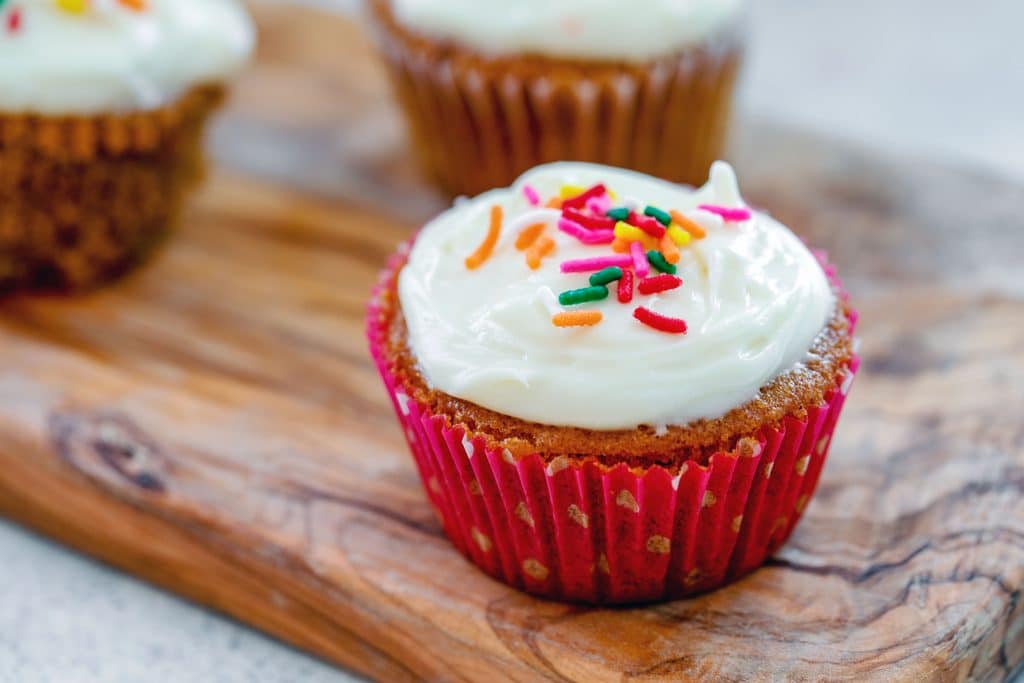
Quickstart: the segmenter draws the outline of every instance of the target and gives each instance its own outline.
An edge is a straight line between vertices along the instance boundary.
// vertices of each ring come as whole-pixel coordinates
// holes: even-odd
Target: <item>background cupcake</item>
[[[492,0],[484,4],[467,0],[371,0],[378,36],[422,164],[428,175],[450,194],[471,194],[510,183],[518,174],[539,163],[560,160],[592,161],[631,168],[676,181],[699,184],[711,162],[721,154],[729,119],[732,94],[741,56],[742,0],[642,0],[638,2],[579,0],[548,2],[540,0]]]
[[[374,296],[368,323],[372,350],[426,484],[451,539],[476,565],[510,584],[544,596],[592,602],[648,601],[707,590],[754,569],[789,536],[814,490],[856,363],[850,341],[855,317],[833,272],[784,226],[744,206],[730,166],[717,163],[707,186],[696,192],[630,172],[586,164],[561,163],[537,168],[509,187],[460,204],[424,227],[410,253],[396,255]]]
[[[198,178],[201,167],[201,137],[204,121],[222,99],[226,82],[247,60],[254,45],[254,29],[243,7],[235,0],[10,0],[0,3],[0,127],[0,291],[23,287],[76,289],[91,286],[122,271],[162,235],[179,208],[186,189]]]

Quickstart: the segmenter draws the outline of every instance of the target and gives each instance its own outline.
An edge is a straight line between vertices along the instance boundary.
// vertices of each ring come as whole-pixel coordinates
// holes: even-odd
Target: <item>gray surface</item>
[[[997,170],[1024,180],[1024,51],[1015,48],[1024,19],[1024,4],[1017,0],[986,0],[976,3],[948,0],[754,0],[756,41],[742,94],[743,108],[749,112],[878,145],[885,145]],[[30,683],[36,681],[146,683],[152,681],[284,682],[337,683],[354,679],[245,628],[80,557],[0,521],[0,683]]]

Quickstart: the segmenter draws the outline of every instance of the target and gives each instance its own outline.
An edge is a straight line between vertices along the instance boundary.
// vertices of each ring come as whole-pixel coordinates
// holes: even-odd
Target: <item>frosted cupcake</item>
[[[424,169],[446,192],[469,195],[511,183],[520,173],[540,163],[569,159],[618,165],[693,185],[701,182],[711,162],[721,154],[730,115],[732,93],[741,57],[743,0],[556,0],[489,0],[371,0],[380,43]]]
[[[371,349],[445,531],[463,553],[491,575],[527,591],[555,598],[600,603],[650,601],[714,588],[757,567],[789,537],[815,488],[839,413],[858,363],[850,347],[855,318],[834,271],[780,223],[744,205],[731,167],[717,162],[707,185],[696,191],[616,168],[560,162],[532,170],[513,185],[458,204],[424,227],[412,246],[394,257],[375,292],[367,320]]]
[[[179,208],[186,189],[200,175],[202,125],[221,100],[228,80],[244,65],[254,46],[254,27],[242,6],[234,0],[10,0],[0,3],[0,181],[0,291],[23,288],[86,288],[121,272],[163,234]]]

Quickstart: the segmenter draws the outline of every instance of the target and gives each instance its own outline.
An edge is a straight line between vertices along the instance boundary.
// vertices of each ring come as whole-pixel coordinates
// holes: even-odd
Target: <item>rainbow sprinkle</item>
[[[552,324],[557,327],[580,327],[597,325],[604,320],[600,310],[559,311],[557,306],[570,307],[606,300],[613,284],[617,301],[624,305],[631,304],[636,294],[651,295],[681,288],[684,282],[676,274],[683,250],[694,241],[706,238],[707,232],[701,225],[679,211],[642,203],[630,197],[621,200],[601,182],[588,188],[569,184],[562,186],[558,194],[545,200],[532,185],[523,185],[522,192],[531,207],[539,207],[520,216],[506,228],[515,232],[515,248],[525,252],[526,265],[532,270],[540,268],[545,257],[556,251],[556,242],[544,232],[551,223],[561,232],[588,246],[609,249],[603,254],[587,258],[564,260],[559,265],[560,272],[567,274],[588,274],[588,286],[563,291],[557,297],[545,287]],[[466,260],[466,267],[473,270],[489,259],[500,238],[503,218],[501,205],[493,205],[487,233],[480,245]],[[668,334],[685,334],[688,328],[685,320],[656,313],[642,305],[633,310],[633,317],[641,324]],[[751,219],[750,209],[704,204],[699,209],[719,216],[726,221],[738,222]]]
[[[568,260],[561,263],[560,268],[561,272],[566,273],[592,272],[615,266],[622,267],[626,267],[633,264],[633,260],[632,256],[626,255],[616,255],[573,260]]]
[[[563,216],[558,222],[558,229],[567,234],[574,237],[584,244],[610,244],[615,238],[614,232],[610,230],[589,230],[569,219]]]
[[[672,334],[686,334],[688,327],[684,320],[661,315],[641,306],[634,310],[633,317],[642,323],[657,330]]]
[[[649,205],[645,207],[644,214],[647,216],[652,217],[661,222],[663,226],[669,226],[672,221],[671,215],[668,213],[654,206]]]
[[[597,184],[573,197],[563,200],[563,208],[574,209],[584,208],[586,204],[589,200],[606,194],[606,187],[602,184]]]
[[[23,21],[23,10],[19,7],[13,7],[7,17],[6,22],[6,26],[8,33],[13,34],[17,33],[21,28]],[[0,5],[4,4],[0,1]]]
[[[678,211],[672,210],[670,214],[676,226],[687,233],[695,239],[702,239],[706,236],[706,232],[702,226]]]
[[[555,314],[552,318],[552,323],[557,327],[565,327],[592,326],[598,324],[603,319],[603,315],[600,311],[590,310],[585,311],[580,311],[562,312]]]
[[[144,12],[149,10],[149,0],[105,0],[101,2],[94,0],[48,0],[51,4],[64,13],[76,15],[85,15],[97,12],[105,12],[116,6],[135,12]],[[27,13],[33,9],[26,10],[19,6],[15,5],[10,10],[3,21],[3,25],[8,34],[16,34],[24,28]],[[8,4],[8,0],[0,0],[0,11]]]
[[[708,204],[700,204],[698,209],[715,214],[730,222],[740,222],[749,220],[752,214],[748,208],[732,208]]]
[[[604,286],[599,285],[573,290],[568,290],[559,294],[558,299],[559,303],[564,306],[573,305],[595,301],[602,300],[608,297],[608,289]]]
[[[522,191],[528,202],[533,206],[538,206],[540,203],[540,197],[536,190],[531,185],[523,185]]]
[[[617,221],[626,221],[630,216],[630,210],[626,207],[611,209],[605,213],[610,218]]]
[[[545,235],[541,235],[526,252],[526,260],[528,267],[532,270],[537,270],[541,265],[543,259],[555,250],[556,244],[553,239]]]
[[[631,303],[633,296],[633,286],[634,278],[632,270],[624,270],[621,278],[618,282],[617,293],[617,298],[620,303],[624,304]]]
[[[517,237],[515,244],[516,249],[520,251],[524,251],[534,244],[537,239],[545,231],[546,224],[542,222],[538,222],[527,226],[520,231]]]
[[[642,294],[649,295],[675,289],[682,285],[682,280],[674,275],[666,274],[662,274],[656,276],[642,279],[637,286],[637,291]]]
[[[487,234],[482,242],[472,254],[465,259],[465,264],[466,268],[472,270],[477,268],[489,259],[498,240],[500,234],[503,217],[503,210],[500,204],[495,204],[491,207],[490,216],[490,222]]]
[[[676,272],[676,266],[668,262],[662,254],[658,251],[651,250],[647,252],[647,259],[650,265],[660,272],[674,275]]]
[[[633,241],[630,245],[630,252],[633,263],[633,267],[637,277],[641,278],[646,277],[649,272],[649,263],[640,242]]]
[[[621,267],[615,266],[610,266],[595,273],[590,276],[589,281],[592,286],[607,285],[613,281],[620,280],[623,276],[623,271]]]

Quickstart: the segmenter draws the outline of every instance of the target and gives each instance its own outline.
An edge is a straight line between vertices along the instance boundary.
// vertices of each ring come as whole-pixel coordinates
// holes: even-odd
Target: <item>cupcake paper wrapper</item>
[[[565,456],[545,462],[537,455],[516,459],[507,451],[487,447],[482,437],[468,438],[466,432],[411,398],[390,371],[385,353],[386,323],[381,301],[391,290],[406,253],[404,249],[390,261],[367,310],[370,349],[388,391],[428,495],[439,514],[448,537],[467,558],[494,578],[530,593],[556,599],[599,604],[648,602],[684,596],[718,587],[757,568],[786,541],[796,525],[816,487],[843,403],[860,361],[855,356],[822,405],[808,409],[806,419],[787,416],[777,428],[767,428],[740,441],[735,451],[712,454],[707,467],[690,461],[675,473],[659,466],[633,470],[624,464],[609,468],[589,459],[578,465]],[[833,267],[818,255],[829,277],[841,289]],[[857,314],[850,313],[851,331]]]
[[[0,292],[25,287],[76,289],[90,287],[123,271],[166,231],[180,207],[187,189],[200,178],[202,167],[201,140],[204,122],[224,96],[220,86],[199,86],[161,110],[120,115],[86,116],[49,116],[0,113]]]
[[[386,0],[374,2],[380,45],[399,99],[406,114],[417,151],[426,173],[449,193],[473,195],[491,188],[506,186],[527,169],[545,162],[571,160],[595,162],[631,168],[680,182],[700,183],[712,161],[720,157],[725,142],[734,86],[741,58],[739,29],[715,37],[706,44],[642,65],[592,63],[503,59],[490,61],[449,46],[439,46],[406,33],[392,20]]]

